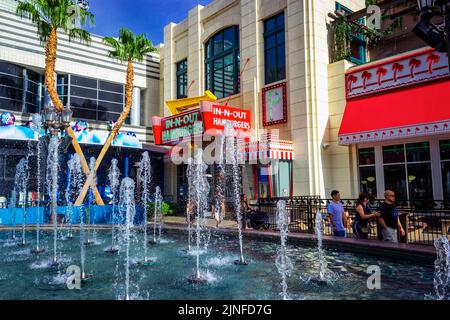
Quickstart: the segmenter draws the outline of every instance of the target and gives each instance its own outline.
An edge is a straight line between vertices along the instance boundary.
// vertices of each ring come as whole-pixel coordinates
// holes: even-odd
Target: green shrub
[[[164,216],[168,216],[176,214],[178,209],[178,205],[177,204],[163,201],[162,206],[162,212]],[[149,204],[148,202],[147,213],[149,218],[153,217],[154,215],[155,205],[154,207],[154,202],[150,202]]]

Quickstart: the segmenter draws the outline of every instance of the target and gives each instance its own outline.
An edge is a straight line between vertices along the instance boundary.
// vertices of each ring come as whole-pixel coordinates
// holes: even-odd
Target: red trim
[[[285,123],[288,121],[287,110],[287,89],[286,82],[282,82],[271,86],[266,87],[262,89],[262,108],[263,126],[269,126],[278,124]],[[280,86],[283,90],[283,119],[281,120],[275,121],[271,121],[267,122],[266,119],[266,95],[267,91],[269,91],[273,89],[280,88]]]
[[[270,198],[273,198],[273,187],[271,175],[271,167],[270,162],[267,166],[268,172],[268,178],[269,188],[269,192]]]
[[[382,94],[373,95],[348,101],[345,110],[339,133],[340,144],[348,144],[372,141],[377,141],[412,136],[436,134],[447,132],[450,119],[450,109],[447,102],[450,98],[450,80],[445,81],[424,83],[399,90],[395,90]]]
[[[371,63],[369,63],[351,68],[346,71],[346,75],[362,71],[363,70],[373,68],[394,62],[400,60],[406,59],[427,53],[437,51],[433,48],[422,48],[424,49],[419,49],[415,51],[408,53],[404,55],[400,55],[388,58]]]

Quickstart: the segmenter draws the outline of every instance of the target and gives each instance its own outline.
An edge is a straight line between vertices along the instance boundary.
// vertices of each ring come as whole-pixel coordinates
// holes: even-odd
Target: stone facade
[[[231,25],[240,25],[240,47],[241,69],[247,58],[251,58],[242,76],[240,93],[231,97],[229,105],[252,111],[252,125],[256,130],[265,129],[279,129],[280,138],[293,141],[295,150],[294,173],[294,195],[327,195],[333,189],[340,189],[343,197],[354,197],[357,193],[355,158],[357,149],[337,146],[337,133],[345,106],[344,71],[352,65],[347,62],[340,62],[329,66],[328,40],[329,36],[329,22],[328,13],[335,11],[335,1],[289,0],[216,0],[206,7],[198,6],[190,10],[185,20],[177,24],[171,23],[164,28],[164,44],[161,54],[164,100],[176,99],[176,63],[184,59],[188,58],[188,83],[192,84],[189,96],[202,95],[205,89],[204,44],[215,33]],[[262,90],[264,86],[264,53],[263,20],[281,12],[285,15],[287,104],[288,102],[288,123],[266,127],[262,126]],[[342,0],[341,4],[355,11],[364,8],[365,0]],[[164,116],[169,114],[168,108],[164,108]]]

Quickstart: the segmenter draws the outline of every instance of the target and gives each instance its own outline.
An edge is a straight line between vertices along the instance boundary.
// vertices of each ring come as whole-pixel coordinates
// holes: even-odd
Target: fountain
[[[95,215],[92,214],[92,210],[93,195],[92,188],[89,188],[88,199],[88,215],[87,213],[88,222],[87,235],[87,239],[84,244],[87,245],[91,245],[95,244],[96,238],[95,220],[94,222]],[[91,174],[93,183],[96,184],[96,180],[95,165],[96,160],[93,156],[92,158],[91,156],[89,164],[90,174]],[[92,231],[93,236],[93,240],[90,239],[91,233]]]
[[[283,199],[277,202],[277,226],[280,231],[280,236],[281,244],[277,251],[276,266],[278,271],[282,278],[282,291],[280,294],[283,300],[291,300],[287,292],[288,287],[287,284],[287,278],[291,275],[293,268],[292,263],[290,259],[287,255],[286,248],[286,242],[288,233],[289,221],[288,213],[286,210],[286,203]]]
[[[53,225],[53,261],[52,266],[58,266],[59,264],[57,258],[57,239],[58,233],[57,226],[58,222],[57,215],[57,199],[58,177],[58,156],[59,140],[58,136],[51,136],[50,142],[48,150],[47,165],[47,177],[46,175],[48,193],[51,200],[51,221]]]
[[[23,195],[22,206],[23,217],[22,218],[22,236],[21,243],[19,243],[19,246],[24,247],[29,245],[30,244],[26,242],[26,220],[27,214],[26,209],[28,196],[28,192],[29,170],[29,159],[32,153],[31,147],[32,145],[30,140],[27,144],[28,150],[27,154],[25,158],[25,167],[23,179],[20,184],[21,190]]]
[[[23,182],[26,178],[26,168],[27,166],[25,158],[22,158],[16,166],[16,170],[14,182],[14,186],[9,203],[9,207],[11,211],[11,222],[13,226],[12,235],[12,240],[16,240],[16,214],[15,209],[17,205],[18,195],[20,201],[21,187],[23,187]]]
[[[147,219],[149,198],[149,191],[151,180],[151,164],[149,154],[148,152],[143,152],[142,159],[139,166],[140,168],[140,175],[142,190],[141,195],[141,199],[144,212],[143,213],[144,241],[143,245],[144,245],[143,259],[140,263],[145,266],[149,266],[152,262],[147,256],[148,238],[148,229],[147,231],[148,226]],[[155,218],[156,216],[156,198],[155,200]]]
[[[320,285],[331,285],[335,283],[338,278],[338,275],[328,269],[327,260],[326,262],[325,252],[323,248],[323,232],[324,234],[323,216],[319,209],[316,213],[315,222],[315,231],[317,238],[317,259],[319,263],[319,271],[316,275],[309,277],[300,279],[308,282],[312,281],[314,283]]]
[[[188,176],[193,178],[188,182],[192,184],[188,189],[193,193],[190,195],[196,206],[196,253],[195,251],[196,259],[196,270],[195,274],[188,278],[189,283],[198,284],[202,284],[207,283],[207,279],[200,273],[200,247],[201,229],[200,220],[204,214],[204,210],[208,207],[207,198],[209,194],[209,184],[206,177],[207,166],[203,160],[203,150],[199,148],[194,151],[194,161],[191,161],[188,166]]]
[[[434,244],[436,251],[435,269],[434,278],[433,282],[435,291],[435,300],[450,300],[450,245],[449,241],[447,237],[441,237],[435,240]]]
[[[120,190],[120,202],[119,204],[122,214],[125,213],[125,224],[121,226],[121,230],[123,235],[121,238],[125,243],[125,285],[125,300],[130,300],[130,295],[129,291],[130,285],[130,253],[131,231],[133,224],[135,213],[135,202],[134,195],[135,185],[134,181],[130,178],[124,178],[121,183]]]
[[[214,199],[215,217],[214,217],[217,221],[217,227],[224,217],[224,210],[225,189],[224,191],[225,183],[225,173],[224,154],[224,150],[225,140],[223,135],[216,138],[219,139],[219,146],[217,150],[220,159],[217,160],[215,173],[216,177],[214,195]]]
[[[163,211],[162,213],[163,198],[161,193],[161,189],[158,185],[155,190],[155,196],[154,194],[155,202],[155,223],[154,223],[156,226],[156,221],[159,221],[158,226],[158,242],[161,242],[161,238],[163,221]],[[156,241],[155,236],[156,238],[155,229],[154,231],[154,238]]]
[[[85,211],[83,207],[79,207],[81,208],[77,208],[79,213],[79,218],[80,222],[79,227],[80,238],[79,243],[80,248],[81,280],[82,283],[85,283],[94,276],[90,274],[86,274],[86,264],[85,239],[85,227],[84,229],[85,221]],[[72,190],[77,196],[82,189],[84,181],[83,180],[84,175],[82,169],[80,156],[78,154],[74,154],[72,158],[73,168],[73,179],[71,180],[72,186]]]
[[[40,219],[41,215],[40,213],[41,197],[42,171],[41,167],[42,155],[42,150],[43,146],[41,137],[43,128],[42,125],[42,116],[39,114],[33,114],[32,122],[33,124],[32,128],[38,140],[37,143],[37,194],[36,222],[36,246],[31,252],[35,254],[44,253],[45,249],[40,247]]]
[[[74,179],[73,175],[74,173],[74,166],[75,164],[73,158],[68,161],[67,166],[68,164],[67,182],[65,195],[66,201],[66,220],[69,228],[68,229],[68,233],[66,237],[67,240],[73,239],[72,220],[73,208],[73,204],[71,198],[71,193],[73,186],[72,182]]]
[[[319,279],[320,281],[324,281],[327,267],[327,264],[324,256],[323,245],[322,247],[323,237],[323,221],[322,215],[320,211],[317,211],[316,215],[315,224],[315,228],[317,239],[317,245],[318,259],[320,268],[319,273]]]
[[[118,248],[115,244],[115,224],[117,221],[116,212],[117,194],[120,182],[119,179],[120,175],[120,171],[118,167],[118,159],[112,159],[110,168],[108,176],[110,182],[112,197],[112,202],[111,225],[111,247],[105,250],[105,252],[113,254],[118,252]]]
[[[232,186],[233,201],[236,214],[237,218],[240,255],[239,259],[234,262],[237,265],[246,265],[249,264],[245,261],[243,253],[243,237],[242,226],[243,220],[241,206],[241,174],[239,164],[239,154],[237,146],[237,140],[235,137],[235,132],[231,125],[227,123],[224,130],[225,134],[227,140],[226,149],[227,156],[226,161],[231,164]]]
[[[23,212],[22,221],[22,236],[21,241],[18,245],[23,247],[28,245],[26,242],[26,215],[27,193],[28,170],[29,160],[29,154],[27,154],[26,158],[22,158],[23,162],[18,164],[20,165],[19,172],[20,170],[19,177],[18,186],[20,191],[19,192],[19,200],[22,194],[22,214]]]

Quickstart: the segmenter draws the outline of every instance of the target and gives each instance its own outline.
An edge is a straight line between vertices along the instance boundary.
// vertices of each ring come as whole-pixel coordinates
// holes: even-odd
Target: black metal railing
[[[428,245],[432,245],[435,239],[444,235],[450,236],[450,201],[422,200],[399,200],[396,204],[399,211],[400,221],[406,233],[404,237],[399,234],[399,241],[405,243],[410,243]],[[317,212],[323,213],[324,217],[327,213],[327,207],[331,200],[313,196],[312,197],[273,198],[267,199],[260,199],[255,206],[259,211],[266,212],[269,216],[269,222],[270,228],[276,230],[276,205],[279,200],[286,200],[286,208],[289,213],[289,230],[292,232],[307,233],[314,234],[315,219]],[[347,237],[354,238],[355,236],[351,227],[356,215],[356,200],[352,199],[341,199],[347,218]],[[381,232],[375,218],[369,222],[369,239],[382,240]],[[324,231],[325,235],[332,235],[332,229],[330,223],[324,219]],[[376,210],[378,206],[383,200],[378,199],[371,201],[370,206],[372,210]]]

